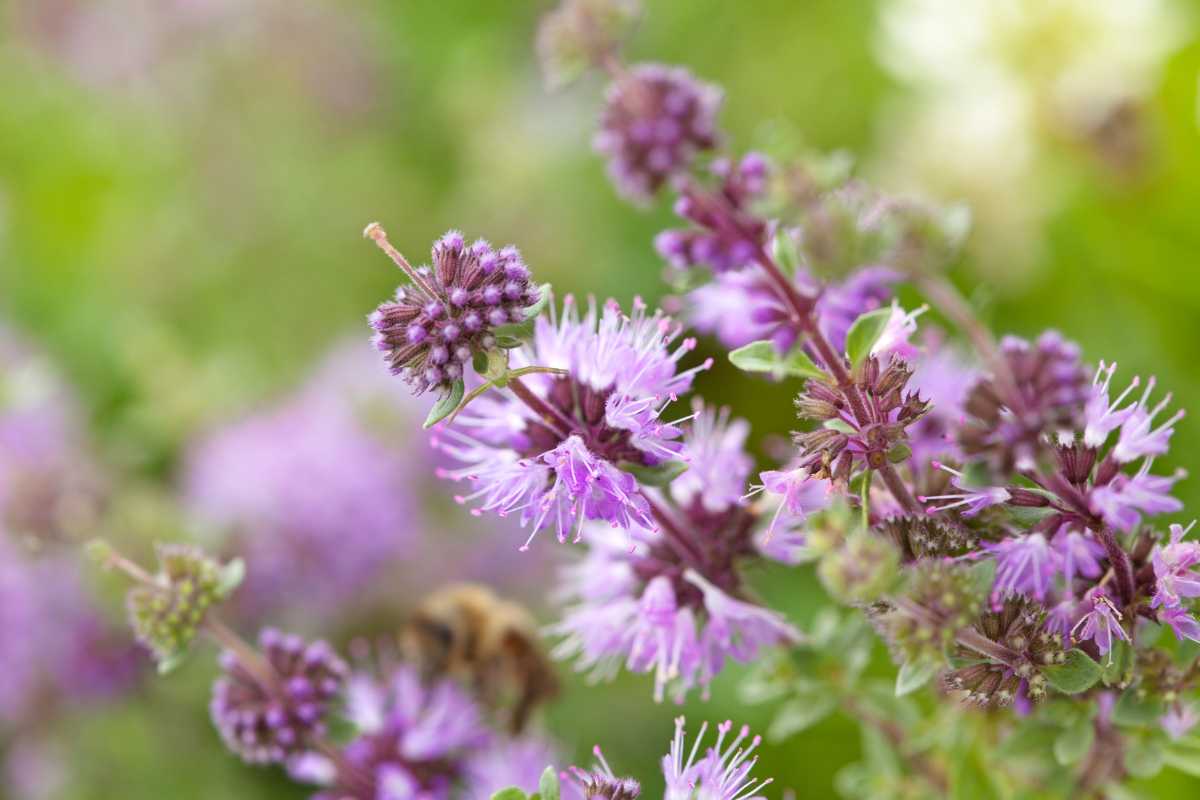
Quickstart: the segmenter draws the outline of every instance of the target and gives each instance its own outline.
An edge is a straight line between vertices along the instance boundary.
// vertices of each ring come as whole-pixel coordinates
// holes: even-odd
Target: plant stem
[[[705,566],[705,561],[701,553],[680,528],[674,518],[663,506],[647,493],[642,493],[648,503],[652,514],[658,523],[666,541],[685,562],[701,571]]]
[[[923,509],[909,490],[891,463],[885,459],[883,465],[878,470],[890,492],[909,515],[918,516],[923,513]]]
[[[507,385],[520,400],[561,436],[565,438],[575,432],[576,423],[563,413],[546,402],[530,389],[518,378],[509,378]]]
[[[254,647],[221,621],[214,613],[210,612],[206,617],[202,628],[218,645],[233,653],[241,664],[265,690],[272,691],[279,686],[279,678],[274,668],[264,656]]]
[[[1108,559],[1115,573],[1116,582],[1124,605],[1128,606],[1132,603],[1135,590],[1135,583],[1131,565],[1128,555],[1117,540],[1110,527],[1104,526],[1097,531],[1099,539],[1105,548]]]
[[[419,287],[432,299],[438,299],[438,294],[428,282],[388,240],[386,232],[378,222],[373,222],[366,227],[363,234],[367,238],[373,240],[405,274],[411,281]]]

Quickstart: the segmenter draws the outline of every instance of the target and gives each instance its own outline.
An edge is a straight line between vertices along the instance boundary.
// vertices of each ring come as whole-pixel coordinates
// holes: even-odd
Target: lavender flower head
[[[749,467],[741,450],[740,424],[701,409],[697,423],[685,439],[685,452],[731,467],[736,479],[736,489],[727,473],[698,465],[692,483],[676,493],[679,509],[665,512],[659,529],[634,527],[625,532],[599,527],[588,531],[589,552],[581,561],[565,570],[558,594],[568,604],[563,619],[550,630],[563,638],[552,655],[576,660],[579,670],[589,670],[597,678],[612,678],[623,664],[630,671],[654,674],[654,698],[661,701],[669,686],[678,700],[695,686],[705,691],[729,658],[745,663],[756,658],[763,648],[799,639],[799,633],[778,614],[745,599],[737,561],[755,552],[752,532],[756,519],[739,501]]]
[[[1079,348],[1051,330],[1045,333],[1033,344],[1016,337],[1006,337],[1000,346],[1016,386],[1006,390],[992,377],[986,377],[973,386],[966,401],[967,423],[960,428],[960,445],[969,456],[986,456],[995,466],[1006,471],[1032,468],[1043,449],[1044,437],[1065,430],[1079,430],[1083,425],[1083,410],[1091,395],[1091,388],[1079,359]]]
[[[430,686],[423,685],[415,671],[403,665],[382,680],[361,671],[350,678],[347,690],[347,716],[358,736],[344,748],[340,765],[321,755],[310,753],[292,765],[292,776],[322,786],[313,800],[398,800],[415,797],[442,800],[451,796],[470,760],[484,755],[492,737],[475,703],[453,683],[445,679]]]
[[[634,201],[648,201],[668,179],[687,170],[697,152],[711,149],[717,142],[715,118],[723,97],[719,88],[698,81],[685,69],[654,64],[639,64],[617,77],[608,89],[599,129],[594,141],[596,151],[607,158],[609,173],[620,192]]]
[[[242,654],[227,650],[221,654],[220,663],[224,675],[215,682],[210,707],[212,719],[226,745],[247,763],[283,763],[303,753],[312,737],[322,735],[326,726],[325,719],[332,701],[341,690],[348,674],[348,667],[324,641],[307,644],[297,636],[283,634],[273,629],[265,629],[258,635],[262,656],[249,663]]]
[[[493,511],[503,515],[519,513],[522,525],[532,528],[526,547],[541,528],[553,526],[560,541],[580,537],[583,520],[603,520],[618,528],[656,526],[635,477],[618,465],[653,467],[680,454],[680,427],[659,417],[668,404],[689,389],[695,373],[711,366],[711,360],[680,372],[676,363],[696,346],[691,338],[670,349],[682,330],[660,312],[648,314],[645,304],[636,299],[632,315],[626,315],[611,301],[600,311],[592,301],[582,315],[569,295],[564,301],[561,319],[538,318],[531,343],[511,352],[513,366],[539,365],[565,370],[565,375],[534,374],[520,379],[543,413],[537,415],[527,404],[494,392],[479,398],[438,434],[437,445],[463,466],[439,470],[440,476],[472,484],[473,492],[455,498],[461,503],[478,502],[478,511]]]
[[[730,720],[717,726],[717,741],[697,759],[708,724],[703,724],[690,750],[687,750],[683,716],[675,720],[676,729],[669,754],[663,757],[662,763],[667,785],[664,797],[668,800],[761,800],[761,790],[771,783],[773,779],[756,780],[750,775],[758,759],[751,755],[761,742],[761,736],[751,737],[748,726],[742,726],[730,742],[725,741],[734,727]],[[741,746],[749,738],[748,746]]]
[[[503,325],[525,321],[527,308],[540,300],[542,290],[531,282],[529,270],[515,247],[509,246],[496,251],[483,239],[467,245],[461,233],[450,230],[432,248],[433,266],[412,267],[388,242],[377,222],[368,227],[365,234],[383,248],[412,280],[412,285],[399,287],[393,300],[383,303],[369,318],[378,349],[384,353],[391,371],[405,379],[417,394],[432,389],[444,393],[463,376],[473,356],[495,347],[494,330]]]
[[[307,615],[331,616],[362,597],[363,586],[397,564],[412,544],[421,525],[413,484],[414,456],[371,425],[366,409],[358,408],[326,371],[309,387],[275,407],[215,432],[195,445],[188,456],[183,483],[186,503],[195,517],[213,529],[232,536],[238,548],[254,567],[237,599],[243,610],[257,617],[278,609],[284,601]],[[379,399],[390,413],[405,411],[386,396]],[[294,590],[299,585],[307,588],[299,597]]]

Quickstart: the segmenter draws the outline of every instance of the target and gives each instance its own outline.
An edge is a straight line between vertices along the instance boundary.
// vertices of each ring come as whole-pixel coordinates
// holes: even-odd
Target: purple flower
[[[724,158],[714,161],[709,170],[721,181],[721,191],[710,194],[691,184],[685,186],[675,205],[677,215],[695,224],[696,228],[667,230],[655,237],[655,248],[668,263],[679,269],[707,266],[716,274],[754,265],[768,234],[768,224],[750,212],[747,207],[766,190],[767,162],[758,153],[749,153],[736,165]]]
[[[1062,556],[1063,570],[1069,590],[1076,576],[1092,579],[1098,578],[1101,573],[1100,561],[1105,558],[1106,552],[1102,544],[1085,533],[1074,530],[1064,530],[1057,533],[1051,543]]]
[[[526,547],[543,527],[554,526],[560,541],[579,537],[583,520],[603,520],[618,527],[655,526],[634,476],[617,467],[623,463],[649,467],[679,456],[682,450],[680,421],[665,422],[659,417],[667,404],[689,389],[695,373],[711,366],[711,361],[680,372],[676,363],[696,346],[694,339],[685,339],[676,349],[669,349],[681,330],[659,312],[648,315],[644,304],[636,300],[632,316],[627,316],[611,301],[600,314],[593,302],[581,318],[571,297],[566,298],[561,320],[538,319],[531,344],[512,352],[514,366],[541,365],[565,370],[565,375],[534,374],[521,379],[546,412],[539,414],[509,396],[495,393],[479,398],[438,434],[437,445],[463,466],[439,470],[440,477],[468,481],[475,491],[455,498],[461,503],[477,502],[480,511],[494,511],[502,515],[519,513],[522,525],[532,528]]]
[[[800,332],[789,309],[780,299],[777,291],[760,269],[752,267],[717,274],[712,281],[690,292],[686,300],[688,321],[699,331],[715,335],[726,347],[735,348],[757,340],[770,339],[780,352],[788,352],[800,337]],[[876,266],[861,269],[853,273],[842,283],[832,283],[823,287],[807,273],[799,272],[795,281],[801,292],[809,296],[820,293],[816,301],[816,317],[821,330],[836,349],[843,349],[849,327],[861,314],[878,308],[891,297],[891,286],[901,278],[893,269]]]
[[[1090,504],[1094,512],[1101,515],[1107,524],[1122,531],[1130,532],[1140,523],[1143,513],[1150,515],[1176,513],[1184,507],[1180,501],[1170,495],[1173,485],[1187,474],[1181,469],[1171,476],[1158,476],[1148,474],[1152,461],[1148,458],[1134,476],[1119,474],[1109,484],[1093,489],[1090,495]]]
[[[585,800],[595,800],[599,798],[606,800],[637,800],[641,792],[641,785],[635,779],[616,776],[599,746],[595,746],[592,751],[598,763],[589,771],[575,766],[570,767],[567,774],[581,791]]]
[[[471,759],[483,755],[492,739],[476,704],[460,689],[447,679],[426,687],[410,667],[400,666],[383,681],[365,673],[355,673],[348,683],[346,713],[358,736],[344,748],[339,764],[313,752],[290,765],[293,777],[323,786],[313,800],[404,800],[415,797],[442,800],[448,798]]]
[[[695,399],[692,404],[694,414],[690,428],[687,432],[681,457],[688,465],[688,469],[670,484],[671,497],[683,508],[699,503],[707,512],[718,513],[740,503],[745,491],[747,478],[753,467],[753,459],[744,448],[750,429],[746,420],[731,419],[728,407],[717,410],[705,407],[702,401]]]
[[[467,761],[465,768],[466,799],[471,800],[489,800],[495,792],[508,787],[536,787],[544,770],[558,761],[557,749],[549,742],[537,738],[525,737],[517,739],[498,739]]]
[[[930,496],[921,496],[916,499],[922,503],[933,501],[943,501],[944,505],[927,507],[926,512],[932,514],[958,508],[964,509],[960,512],[965,517],[975,516],[985,508],[1008,502],[1012,495],[1002,487],[987,487],[969,488],[962,485],[965,478],[963,473],[934,460],[932,466],[936,469],[940,469],[953,475],[951,482],[961,492]]]
[[[323,735],[326,716],[333,698],[342,690],[349,669],[326,642],[318,641],[307,645],[300,637],[283,634],[273,629],[264,629],[258,637],[262,655],[252,662],[244,660],[240,654],[227,650],[221,654],[220,662],[224,675],[215,682],[210,708],[212,718],[227,747],[248,763],[281,763],[304,752],[313,736]]]
[[[1101,656],[1109,653],[1112,648],[1113,637],[1129,642],[1129,636],[1120,624],[1122,617],[1107,596],[1102,593],[1095,593],[1091,601],[1091,609],[1077,622],[1071,637],[1076,641],[1093,641]]]
[[[997,467],[1006,471],[1030,469],[1034,466],[1047,436],[1062,430],[1078,430],[1083,424],[1083,410],[1091,395],[1092,388],[1080,360],[1079,348],[1053,331],[1047,331],[1033,344],[1016,337],[1006,337],[1000,345],[1015,384],[1013,390],[1007,390],[990,375],[979,381],[970,389],[965,406],[968,417],[959,432],[960,444],[968,455],[986,455]]]
[[[1181,409],[1155,429],[1152,421],[1171,403],[1172,395],[1168,393],[1157,406],[1148,410],[1147,404],[1149,397],[1156,385],[1156,379],[1151,377],[1142,397],[1121,425],[1118,441],[1112,452],[1117,461],[1124,464],[1140,458],[1153,457],[1165,454],[1169,447],[1169,441],[1174,432],[1174,424],[1185,416],[1185,412]]]
[[[1041,533],[1009,538],[993,544],[984,545],[986,551],[994,555],[998,563],[993,592],[1000,597],[1021,594],[1044,600],[1055,576],[1063,569],[1063,559],[1060,553],[1052,547]]]
[[[733,727],[731,720],[717,726],[717,741],[697,759],[708,724],[703,724],[690,750],[687,750],[683,716],[675,720],[676,728],[669,754],[663,757],[662,765],[666,783],[665,800],[761,800],[760,791],[771,783],[772,779],[757,781],[750,776],[758,758],[752,755],[762,740],[759,736],[750,737],[749,727],[742,726],[732,741],[725,742]],[[749,738],[748,746],[741,746]]]
[[[411,285],[398,288],[394,300],[383,303],[369,318],[377,348],[384,353],[391,371],[405,379],[417,394],[432,389],[446,393],[455,381],[462,379],[473,356],[495,346],[494,328],[525,321],[527,308],[540,300],[541,290],[531,282],[530,272],[515,247],[508,246],[496,251],[481,239],[468,246],[460,232],[450,230],[432,248],[433,267],[412,268],[390,245],[378,224],[371,225],[366,233],[388,253],[413,281]]]
[[[1200,716],[1197,712],[1194,703],[1176,702],[1159,720],[1161,726],[1171,740],[1179,740],[1188,734],[1200,721]]]
[[[278,610],[283,604],[308,616],[332,617],[362,597],[363,587],[399,563],[421,528],[412,476],[421,461],[371,425],[380,414],[356,407],[354,400],[318,374],[320,380],[278,406],[214,432],[191,450],[186,465],[184,491],[191,513],[213,529],[233,536],[252,568],[236,601],[257,617]],[[373,401],[386,410],[394,398],[382,396]],[[407,409],[396,405],[397,418],[404,421]]]
[[[1106,364],[1102,360],[1092,383],[1092,393],[1085,408],[1085,419],[1084,442],[1088,447],[1097,448],[1103,444],[1111,432],[1121,426],[1134,411],[1134,406],[1128,406],[1122,410],[1117,408],[1134,388],[1139,385],[1140,379],[1135,377],[1128,387],[1113,401],[1109,402],[1109,388],[1117,363]]]
[[[909,442],[914,462],[920,464],[935,458],[960,459],[961,455],[952,433],[962,420],[967,389],[976,378],[977,372],[954,347],[946,343],[940,334],[927,331],[913,365],[913,373],[907,385],[928,401],[929,412],[908,429]]]
[[[1156,546],[1151,557],[1156,579],[1156,591],[1150,607],[1180,607],[1183,598],[1200,597],[1200,574],[1192,571],[1193,566],[1200,564],[1200,542],[1182,542],[1183,537],[1196,525],[1195,520],[1186,528],[1177,524],[1170,525],[1171,536],[1169,544]]]
[[[905,312],[899,305],[897,301],[893,300],[891,314],[882,332],[871,349],[870,354],[886,362],[892,357],[897,357],[907,361],[913,361],[919,351],[908,339],[917,331],[916,319],[927,310],[929,306],[923,306],[911,312]]]
[[[833,486],[830,481],[811,477],[808,470],[803,467],[796,467],[783,471],[768,471],[760,473],[761,485],[753,488],[750,494],[764,493],[771,496],[777,496],[779,503],[767,528],[767,542],[771,538],[785,512],[787,516],[784,521],[803,521],[810,513],[824,509],[830,504],[833,493]]]
[[[608,171],[619,191],[633,200],[644,201],[653,196],[668,178],[686,171],[697,152],[713,148],[717,141],[715,119],[723,95],[718,88],[698,81],[685,69],[654,64],[639,64],[616,78],[607,91],[599,129],[594,141],[596,151],[608,158]]]
[[[1160,622],[1169,626],[1179,641],[1187,639],[1200,643],[1200,622],[1191,614],[1181,606],[1167,608],[1159,613]]]

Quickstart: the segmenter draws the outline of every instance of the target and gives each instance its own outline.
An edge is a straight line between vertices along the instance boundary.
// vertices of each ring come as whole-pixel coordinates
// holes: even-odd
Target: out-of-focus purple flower
[[[904,311],[894,299],[890,316],[883,330],[871,349],[870,354],[886,362],[892,357],[897,357],[910,362],[914,360],[918,352],[917,348],[908,340],[917,330],[916,319],[927,310],[928,306],[923,306],[911,312]]]
[[[841,283],[831,283],[824,287],[816,302],[816,314],[819,326],[834,348],[839,351],[844,351],[847,333],[854,322],[862,314],[883,306],[892,296],[892,286],[901,280],[901,274],[889,267],[876,265],[863,267],[852,273]]]
[[[539,738],[525,737],[517,739],[499,739],[492,742],[488,747],[469,759],[464,769],[465,797],[469,800],[489,800],[494,793],[508,787],[536,787],[543,772],[558,761],[558,750],[550,743]]]
[[[1112,452],[1117,461],[1124,464],[1142,458],[1151,458],[1165,454],[1169,447],[1170,439],[1174,432],[1174,425],[1185,416],[1185,412],[1180,410],[1156,428],[1152,427],[1155,417],[1169,405],[1173,396],[1169,393],[1152,409],[1148,409],[1148,400],[1156,384],[1156,379],[1151,377],[1143,395],[1122,423],[1118,440]]]
[[[1050,607],[1047,613],[1044,625],[1046,630],[1065,639],[1068,639],[1088,607],[1088,603],[1079,601],[1074,596],[1066,596]]]
[[[630,199],[644,201],[652,197],[668,179],[687,170],[698,152],[710,149],[718,142],[715,120],[723,95],[717,87],[700,82],[685,69],[654,64],[639,64],[617,77],[607,90],[600,126],[594,141],[595,150],[608,159],[608,171],[619,191]]]
[[[1156,546],[1151,557],[1156,580],[1156,591],[1150,607],[1173,607],[1181,605],[1182,599],[1200,597],[1200,574],[1191,570],[1200,562],[1200,542],[1183,542],[1183,537],[1196,525],[1194,520],[1187,528],[1177,524],[1170,525],[1170,540],[1168,544]]]
[[[425,687],[411,667],[400,666],[382,681],[365,673],[355,673],[348,682],[346,714],[358,736],[344,748],[340,764],[313,752],[292,764],[291,772],[295,778],[323,785],[313,800],[400,800],[411,797],[441,800],[450,796],[471,759],[484,753],[492,738],[475,703],[460,689],[447,679]]]
[[[1107,524],[1122,531],[1130,532],[1140,523],[1143,513],[1150,515],[1175,513],[1183,509],[1183,504],[1169,494],[1175,483],[1187,475],[1182,469],[1170,476],[1161,476],[1148,474],[1152,463],[1148,458],[1134,475],[1119,474],[1109,483],[1092,490],[1089,497],[1091,507],[1094,512],[1101,515]]]
[[[959,512],[966,517],[975,516],[986,508],[1008,502],[1011,498],[1010,492],[1002,487],[967,487],[963,485],[965,478],[962,472],[935,461],[932,467],[948,472],[953,476],[951,482],[961,492],[930,496],[921,496],[916,499],[922,503],[937,501],[944,503],[938,506],[930,506],[926,509],[929,515],[953,509],[963,509]]]
[[[696,346],[692,338],[670,349],[682,330],[660,312],[648,314],[645,304],[637,299],[632,315],[625,316],[613,301],[600,312],[592,301],[582,317],[571,297],[566,297],[560,320],[538,318],[531,344],[511,352],[514,367],[537,365],[563,369],[567,375],[532,374],[520,379],[547,413],[540,415],[512,397],[493,392],[478,399],[437,435],[438,446],[462,466],[438,471],[439,476],[469,482],[475,491],[455,498],[462,504],[478,502],[480,511],[493,511],[503,515],[519,513],[522,525],[532,528],[526,547],[543,527],[553,526],[560,541],[579,537],[583,520],[603,520],[620,528],[655,525],[636,479],[618,465],[654,466],[681,454],[681,421],[665,422],[659,418],[667,405],[690,388],[695,373],[711,366],[711,360],[686,370],[677,370],[677,362]]]
[[[923,338],[919,352],[912,364],[913,373],[907,385],[928,401],[929,412],[908,429],[909,443],[915,463],[921,464],[933,458],[960,458],[959,448],[952,434],[962,419],[967,389],[976,380],[977,372],[953,346],[945,342],[939,333],[927,333]]]
[[[1101,573],[1100,560],[1105,557],[1106,552],[1102,544],[1093,537],[1079,531],[1071,529],[1059,531],[1052,540],[1052,544],[1062,557],[1063,570],[1069,590],[1075,579],[1078,575],[1088,579],[1098,578]]]
[[[1088,447],[1097,448],[1103,444],[1112,431],[1121,426],[1134,411],[1134,406],[1130,405],[1123,409],[1118,408],[1131,391],[1139,385],[1140,379],[1136,377],[1116,399],[1110,402],[1109,397],[1109,387],[1117,366],[1116,362],[1109,364],[1102,361],[1093,379],[1091,396],[1085,408],[1084,442]]]
[[[994,593],[1000,597],[1021,594],[1044,600],[1055,576],[1062,570],[1063,559],[1060,553],[1052,547],[1040,532],[1006,539],[997,543],[984,545],[984,549],[996,558],[997,566],[994,588]]]
[[[655,248],[666,261],[680,270],[704,265],[717,274],[753,265],[768,235],[768,226],[765,221],[749,212],[748,207],[766,188],[767,162],[760,154],[750,152],[736,166],[728,159],[717,159],[709,168],[721,182],[720,191],[710,195],[692,184],[685,187],[675,205],[676,214],[696,224],[695,228],[666,230],[655,238]]]
[[[756,780],[750,775],[758,759],[752,754],[761,742],[761,736],[750,736],[749,726],[742,726],[731,741],[726,741],[734,725],[730,720],[717,726],[717,742],[704,751],[704,755],[696,759],[708,725],[703,724],[691,749],[687,750],[683,716],[675,720],[676,728],[669,753],[661,760],[666,781],[665,799],[670,800],[761,800],[760,791],[771,783],[773,779]],[[749,739],[748,746],[742,746]]]
[[[778,498],[779,504],[767,528],[768,541],[782,520],[786,522],[802,521],[810,514],[828,507],[833,495],[833,486],[830,481],[811,477],[808,470],[801,466],[781,471],[767,471],[760,474],[761,485],[753,488],[751,495],[761,493]]]
[[[1187,735],[1200,721],[1200,717],[1193,703],[1179,701],[1174,704],[1159,720],[1161,727],[1172,740],[1178,740]]]
[[[0,759],[0,776],[7,793],[22,800],[52,800],[63,797],[69,777],[68,766],[63,753],[50,741],[36,733],[28,733],[9,740]]]
[[[263,615],[284,605],[301,609],[306,615],[333,616],[361,597],[364,585],[398,563],[421,526],[412,480],[418,463],[379,434],[346,396],[316,387],[301,392],[278,407],[216,431],[193,448],[187,462],[183,488],[188,506],[198,519],[237,538],[239,550],[253,567],[238,595],[238,603],[253,614]]]
[[[731,419],[728,407],[717,410],[706,408],[698,398],[692,404],[694,413],[691,426],[686,436],[681,457],[688,465],[688,470],[674,480],[670,488],[672,498],[682,507],[686,508],[698,503],[708,512],[715,513],[721,512],[740,502],[754,459],[744,450],[750,428],[747,422],[741,419]]]
[[[1200,623],[1194,616],[1181,606],[1167,608],[1159,613],[1159,620],[1171,628],[1178,640],[1188,639],[1200,643]]]
[[[220,662],[224,675],[215,682],[210,707],[212,719],[227,747],[248,763],[281,763],[306,751],[312,737],[322,735],[326,728],[326,717],[332,700],[341,691],[348,674],[348,667],[324,640],[306,644],[301,638],[268,628],[259,634],[260,657],[250,664],[238,653],[228,650],[222,652]]]
[[[959,431],[960,444],[968,455],[986,455],[997,467],[1007,471],[1033,468],[1046,436],[1065,430],[1078,430],[1083,424],[1084,407],[1090,398],[1092,389],[1080,360],[1079,348],[1053,331],[1047,331],[1033,344],[1016,337],[1006,337],[1000,345],[1015,385],[1015,398],[991,376],[982,379],[971,388],[966,403],[967,419]]]
[[[473,357],[495,347],[494,329],[507,324],[524,322],[528,307],[538,302],[542,290],[531,282],[531,274],[515,247],[508,246],[496,251],[483,239],[467,245],[460,231],[450,231],[432,246],[433,267],[412,268],[393,250],[378,225],[368,227],[368,235],[402,266],[413,283],[398,288],[394,300],[383,303],[369,318],[378,350],[382,351],[392,372],[407,381],[417,395],[432,388],[445,393],[455,381],[462,379]]]
[[[1076,624],[1071,637],[1076,641],[1093,641],[1101,655],[1108,654],[1112,648],[1113,637],[1129,642],[1130,638],[1120,623],[1122,616],[1105,594],[1098,592],[1091,598],[1091,608]]]

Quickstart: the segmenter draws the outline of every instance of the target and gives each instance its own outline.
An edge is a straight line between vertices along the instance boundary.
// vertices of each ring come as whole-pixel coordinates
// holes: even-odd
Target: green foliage
[[[424,427],[428,429],[452,414],[459,406],[463,398],[465,387],[463,379],[459,378],[451,384],[451,389],[440,397],[430,410],[424,423]]]
[[[668,486],[678,477],[688,470],[689,465],[684,461],[670,460],[651,466],[627,462],[622,462],[617,465],[620,469],[637,477],[640,483],[647,486],[662,487]]]
[[[786,377],[811,378],[824,378],[825,374],[801,349],[795,348],[785,356],[781,356],[771,341],[761,340],[746,345],[730,352],[728,358],[733,365],[744,371],[758,373],[767,373],[778,379]]]
[[[1066,659],[1064,663],[1045,667],[1042,672],[1051,686],[1061,692],[1068,694],[1077,694],[1087,690],[1099,681],[1103,673],[1103,668],[1078,648],[1066,652]]]
[[[891,308],[880,308],[859,316],[850,327],[846,340],[846,352],[852,366],[857,368],[864,362],[881,336],[892,313]]]

